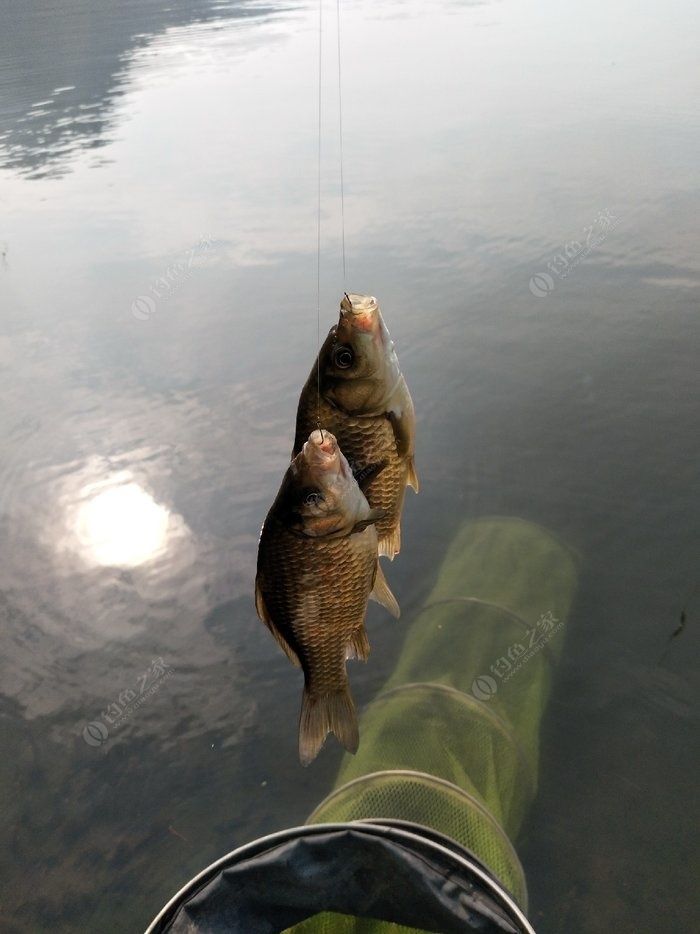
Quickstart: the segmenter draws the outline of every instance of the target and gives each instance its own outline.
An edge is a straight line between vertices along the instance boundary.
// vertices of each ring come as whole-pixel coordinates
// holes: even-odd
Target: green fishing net
[[[481,858],[524,908],[528,899],[523,871],[512,844],[537,789],[540,722],[548,697],[577,580],[577,558],[550,532],[535,524],[513,518],[487,518],[465,524],[449,548],[430,596],[409,627],[397,666],[382,691],[360,718],[361,748],[355,756],[345,756],[334,790],[309,817],[309,822],[341,822],[375,818],[399,818],[423,824],[449,836]],[[370,930],[389,932],[383,924]]]

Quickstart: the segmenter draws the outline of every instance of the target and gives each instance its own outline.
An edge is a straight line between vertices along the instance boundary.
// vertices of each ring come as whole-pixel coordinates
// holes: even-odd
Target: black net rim
[[[231,851],[195,876],[165,905],[145,933],[187,932],[275,934],[322,911],[334,911],[417,927],[438,923],[442,934],[468,934],[471,930],[489,934],[536,934],[514,899],[479,859],[456,842],[422,825],[396,820],[371,820],[354,822],[305,825],[271,834]],[[374,899],[365,878],[354,878],[348,860],[354,859],[366,874],[365,856],[371,862],[375,855],[381,862],[381,871],[397,885],[384,889],[380,900]],[[343,884],[338,884],[339,871],[345,872]]]

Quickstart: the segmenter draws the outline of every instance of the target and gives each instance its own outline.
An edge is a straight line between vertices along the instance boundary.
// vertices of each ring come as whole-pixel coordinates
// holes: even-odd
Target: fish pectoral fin
[[[397,452],[401,458],[407,458],[407,478],[406,483],[413,488],[416,493],[419,489],[419,483],[415,467],[413,451],[414,417],[412,411],[410,418],[400,415],[396,412],[389,411],[388,416],[392,426]]]
[[[370,652],[370,647],[367,634],[363,624],[352,636],[346,650],[346,659],[356,658],[363,661],[368,659]]]
[[[417,494],[419,491],[419,484],[413,456],[408,459],[408,466],[407,485],[413,488],[413,489]]]
[[[392,561],[394,556],[400,552],[401,542],[400,524],[398,522],[396,527],[390,532],[381,538],[378,543],[378,554],[388,557]]]
[[[369,526],[374,524],[378,521],[386,516],[386,510],[380,509],[372,509],[365,519],[359,521],[353,526],[351,534],[361,531]]]
[[[394,410],[390,409],[387,414],[392,426],[395,441],[398,455],[404,457],[410,454],[413,446],[414,424],[414,418],[412,410],[410,410],[410,416],[403,410]]]
[[[363,466],[354,471],[353,475],[360,489],[364,491],[368,484],[378,476],[387,466],[387,462],[378,462]]]
[[[370,598],[382,605],[397,619],[400,615],[400,609],[396,599],[390,589],[378,560],[377,561],[373,588],[370,594]]]
[[[268,628],[287,656],[294,665],[301,668],[301,664],[297,654],[290,646],[287,641],[272,620],[267,609],[258,581],[256,579],[255,596],[255,600],[256,610],[260,618]]]
[[[299,727],[299,757],[302,765],[307,766],[315,759],[323,745],[329,732],[333,732],[349,753],[356,753],[359,743],[359,734],[357,718],[349,687],[346,685],[337,691],[318,696],[311,695],[306,686],[304,687]]]

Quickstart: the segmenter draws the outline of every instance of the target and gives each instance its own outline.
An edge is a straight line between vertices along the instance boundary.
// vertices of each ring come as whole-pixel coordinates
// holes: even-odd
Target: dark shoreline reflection
[[[281,9],[249,0],[119,0],[72,0],[71,4],[56,0],[25,0],[20,4],[8,4],[0,18],[0,84],[4,90],[0,99],[0,168],[12,169],[29,178],[58,176],[67,171],[70,158],[78,152],[101,148],[109,142],[115,114],[115,105],[126,89],[129,62],[135,52],[149,44],[153,38],[171,28],[222,20],[268,17]]]

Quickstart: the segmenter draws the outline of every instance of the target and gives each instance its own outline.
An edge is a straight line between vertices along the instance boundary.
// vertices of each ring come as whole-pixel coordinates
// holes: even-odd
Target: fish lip
[[[340,304],[341,314],[354,330],[363,332],[374,333],[382,330],[378,327],[380,318],[378,302],[374,296],[346,292]]]
[[[353,293],[345,293],[340,306],[340,319],[362,339],[370,338],[381,348],[384,354],[391,355],[394,349],[394,344],[383,320],[379,304],[375,296]]]
[[[318,470],[329,471],[336,469],[338,463],[340,450],[334,435],[327,430],[315,429],[310,435],[304,446],[304,455],[307,462]]]

